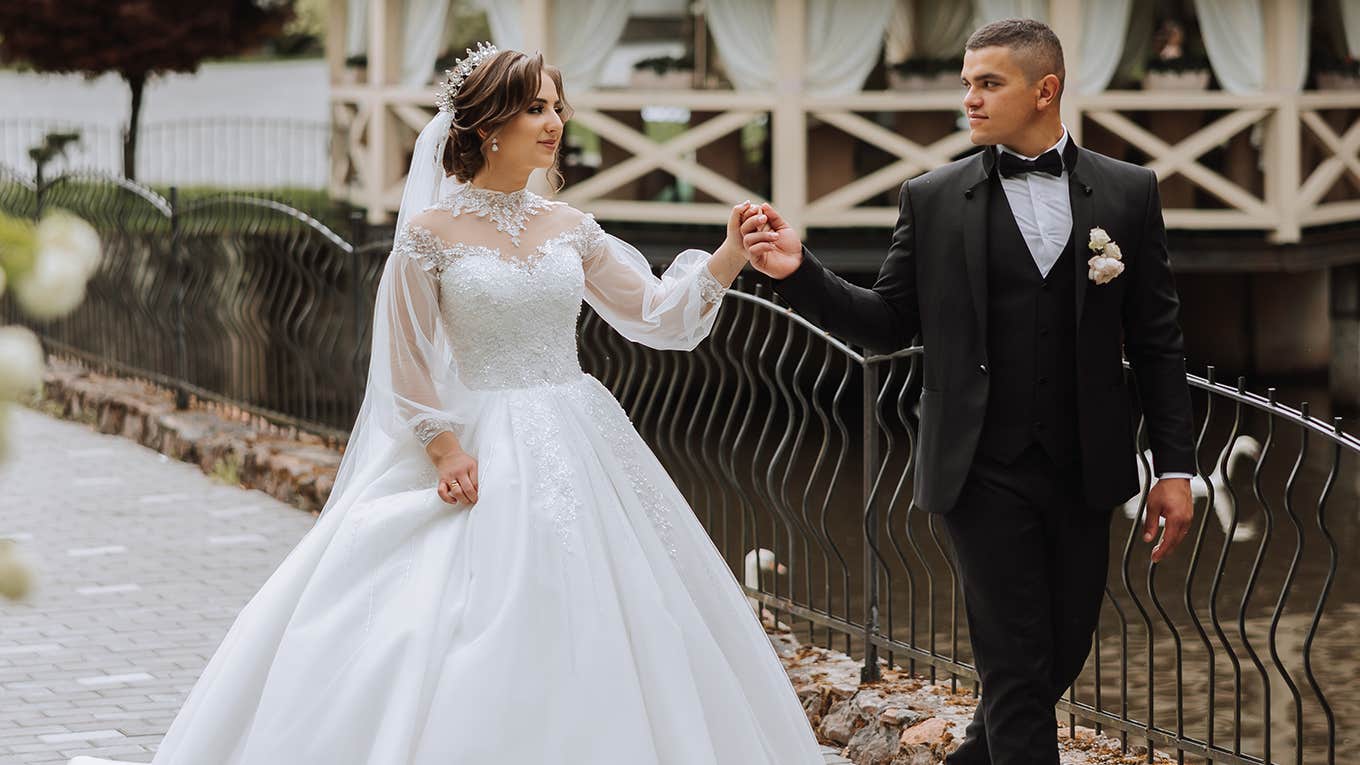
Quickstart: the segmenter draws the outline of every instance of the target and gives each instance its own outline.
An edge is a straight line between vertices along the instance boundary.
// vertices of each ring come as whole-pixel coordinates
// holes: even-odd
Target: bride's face
[[[564,107],[555,83],[545,71],[541,76],[540,88],[534,100],[496,134],[499,151],[488,154],[490,162],[513,167],[548,168],[554,164],[561,141],[564,126],[563,113]]]

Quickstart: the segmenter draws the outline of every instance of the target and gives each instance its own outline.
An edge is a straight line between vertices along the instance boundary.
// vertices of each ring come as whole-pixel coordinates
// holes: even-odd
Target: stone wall
[[[341,451],[311,434],[261,424],[235,410],[211,405],[176,411],[173,392],[145,381],[98,374],[72,362],[50,357],[40,407],[48,413],[89,424],[100,432],[120,435],[171,457],[196,464],[206,472],[246,488],[259,489],[280,500],[317,515],[324,505],[340,462]]]

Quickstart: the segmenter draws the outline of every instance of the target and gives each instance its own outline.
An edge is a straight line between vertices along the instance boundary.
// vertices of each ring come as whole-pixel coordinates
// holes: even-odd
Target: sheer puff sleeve
[[[393,248],[380,279],[375,302],[371,358],[365,400],[375,407],[384,430],[393,438],[414,436],[423,446],[443,431],[451,431],[461,438],[463,425],[472,417],[471,395],[459,382],[452,348],[440,310],[439,276],[448,257],[447,249],[433,233],[413,222],[405,224],[396,234]]]
[[[588,213],[582,223],[582,259],[585,278],[585,298],[587,303],[617,331],[629,340],[662,350],[692,350],[710,333],[727,288],[708,270],[711,253],[690,248],[680,253],[658,278],[644,257],[635,247],[604,231]]]

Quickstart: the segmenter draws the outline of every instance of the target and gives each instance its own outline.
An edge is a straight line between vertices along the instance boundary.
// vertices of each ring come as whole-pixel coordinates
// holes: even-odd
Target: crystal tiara
[[[456,61],[452,69],[445,69],[446,78],[440,83],[439,92],[436,97],[436,105],[440,111],[454,112],[453,101],[466,78],[483,62],[499,52],[493,44],[479,42],[475,50],[470,48],[465,50],[468,55],[464,58]]]

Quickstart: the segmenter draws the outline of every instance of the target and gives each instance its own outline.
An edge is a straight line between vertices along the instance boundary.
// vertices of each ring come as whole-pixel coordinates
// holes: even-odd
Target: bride
[[[393,246],[378,286],[367,389],[333,491],[315,524],[244,607],[187,697],[154,756],[157,765],[661,765],[819,765],[824,759],[792,685],[734,576],[683,498],[608,390],[578,366],[575,331],[582,299],[625,337],[656,348],[691,349],[709,334],[725,290],[746,262],[738,228],[744,204],[732,210],[726,241],[713,253],[684,250],[658,279],[636,249],[603,231],[592,217],[526,189],[531,170],[554,167],[567,113],[559,72],[536,56],[479,45],[440,88],[439,111],[417,140]],[[69,765],[115,762],[78,756]]]

